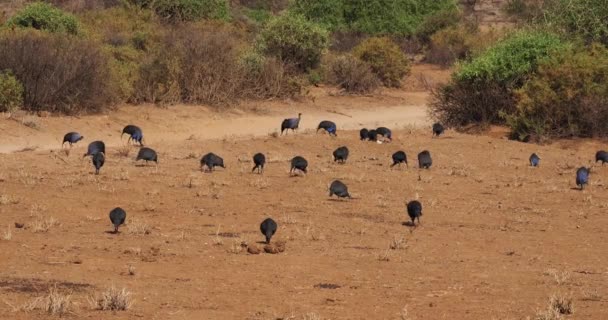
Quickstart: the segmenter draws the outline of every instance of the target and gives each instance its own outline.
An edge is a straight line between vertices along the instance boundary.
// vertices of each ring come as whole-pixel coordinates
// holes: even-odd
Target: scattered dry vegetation
[[[101,293],[100,292],[98,296],[90,298],[89,301],[93,309],[105,311],[125,311],[131,308],[134,302],[131,297],[132,293],[125,288],[119,289],[113,286],[112,286]]]

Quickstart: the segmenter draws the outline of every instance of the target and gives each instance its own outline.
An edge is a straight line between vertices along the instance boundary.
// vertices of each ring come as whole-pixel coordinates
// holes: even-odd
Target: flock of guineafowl
[[[156,151],[144,146],[144,140],[143,131],[138,126],[128,125],[122,130],[121,139],[125,134],[129,135],[128,143],[138,143],[140,147],[136,160],[152,161],[158,164],[158,157]],[[99,173],[105,162],[105,145],[103,141],[93,141],[88,146],[87,151],[83,157],[91,156],[93,165],[95,169],[95,175]],[[392,141],[392,131],[384,126],[369,130],[365,128],[360,130],[360,140],[382,143],[384,141]],[[200,167],[203,172],[212,172],[215,167],[226,168],[221,157],[213,153],[207,153],[200,159]],[[406,210],[411,220],[411,226],[416,227],[416,219],[420,225],[420,218],[422,214],[422,204],[415,199],[406,204]],[[352,198],[348,191],[348,187],[341,181],[335,180],[329,185],[329,197],[334,195],[340,198]],[[271,218],[267,218],[260,224],[260,229],[268,244],[277,229],[277,223]],[[118,207],[110,211],[110,219],[114,227],[114,233],[118,233],[118,228],[126,221],[126,211]],[[281,135],[298,130],[302,114],[300,112],[297,118],[284,119],[281,124]],[[290,174],[295,174],[299,171],[307,174],[308,161],[302,156],[295,156],[291,161]],[[591,168],[581,167],[576,172],[576,185],[582,190],[588,182]],[[431,153],[427,150],[423,150],[418,155],[418,168],[423,169],[430,169],[432,162]],[[254,166],[252,172],[263,174],[266,158],[263,153],[256,153],[253,157]],[[333,121],[324,120],[319,123],[317,131],[324,130],[330,135],[337,136],[337,126]],[[333,153],[334,162],[345,163],[349,155],[349,150],[345,145],[336,149]],[[404,151],[400,150],[393,154],[391,167],[404,165],[408,166],[407,156]],[[64,136],[62,146],[68,143],[70,147],[85,137],[76,132],[69,132]],[[595,158],[595,162],[602,161],[602,165],[608,161],[608,151],[598,151]],[[432,125],[433,136],[439,136],[444,133],[445,128],[442,124],[436,123]],[[530,165],[536,167],[540,165],[540,157],[534,152],[529,159]]]

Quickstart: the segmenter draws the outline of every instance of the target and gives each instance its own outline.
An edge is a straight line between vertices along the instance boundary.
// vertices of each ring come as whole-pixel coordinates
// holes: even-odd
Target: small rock
[[[256,246],[248,246],[247,248],[247,252],[250,254],[260,254],[261,252],[260,248]]]
[[[19,229],[24,227],[24,224],[23,223],[19,223],[15,222],[15,228],[19,228]]]

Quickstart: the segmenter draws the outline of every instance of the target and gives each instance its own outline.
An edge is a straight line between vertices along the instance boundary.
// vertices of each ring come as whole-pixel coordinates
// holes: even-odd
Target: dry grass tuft
[[[322,319],[320,315],[316,313],[311,312],[311,313],[304,314],[302,318],[304,320],[320,320]]]
[[[391,250],[395,250],[404,249],[406,246],[406,242],[404,238],[395,236],[391,242],[389,246],[389,247]]]
[[[40,233],[47,232],[54,226],[60,225],[59,224],[59,222],[53,217],[52,216],[47,218],[46,219],[39,216],[32,224],[32,229],[34,233]]]
[[[555,294],[550,297],[548,305],[546,309],[538,311],[535,316],[533,320],[558,320],[563,319],[563,315],[569,315],[573,313],[574,309],[571,297],[559,294]]]
[[[142,235],[147,235],[151,233],[151,229],[148,224],[145,223],[140,221],[135,220],[135,221],[132,220],[127,226],[127,232],[130,234],[144,236]]]
[[[128,310],[132,306],[133,302],[131,298],[131,292],[127,291],[126,288],[118,289],[113,286],[101,293],[98,297],[90,298],[90,303],[93,309],[105,311],[123,311]]]
[[[4,233],[2,237],[3,240],[10,241],[12,238],[12,232],[10,224],[9,226],[8,224],[7,229]]]
[[[561,285],[565,284],[570,278],[570,273],[567,271],[563,271],[561,272],[555,269],[547,269],[543,274],[547,276],[552,276],[555,280],[556,284]]]
[[[378,256],[378,260],[381,261],[387,262],[390,261],[390,250],[385,250],[385,251],[379,254]]]
[[[51,315],[55,315],[62,316],[71,313],[71,309],[72,303],[70,294],[63,294],[59,292],[55,286],[49,289],[49,293],[45,296],[39,297],[28,303],[21,308],[24,311],[29,312],[35,310],[40,310],[45,312]]]
[[[1,194],[3,195],[0,195],[0,205],[14,204],[18,204],[19,202],[20,201],[15,198],[5,194]]]
[[[128,145],[124,145],[117,149],[117,154],[118,156],[127,157],[129,156],[131,149],[132,148]]]
[[[243,245],[241,244],[244,242],[239,239],[233,239],[233,241],[229,249],[228,248],[228,252],[233,254],[237,254],[241,253],[244,249]]]

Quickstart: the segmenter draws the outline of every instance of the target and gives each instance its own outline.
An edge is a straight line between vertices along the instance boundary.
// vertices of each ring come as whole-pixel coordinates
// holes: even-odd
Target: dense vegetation
[[[608,7],[603,0],[547,0],[539,2],[529,2],[521,0],[512,0],[505,9],[522,23],[520,29],[470,59],[461,60],[448,84],[435,90],[431,104],[431,112],[434,117],[453,127],[461,128],[473,124],[505,124],[511,127],[513,138],[525,141],[556,137],[588,137],[608,135],[608,92],[606,85],[608,74],[605,46],[608,40]],[[432,37],[440,36],[440,31]]]

